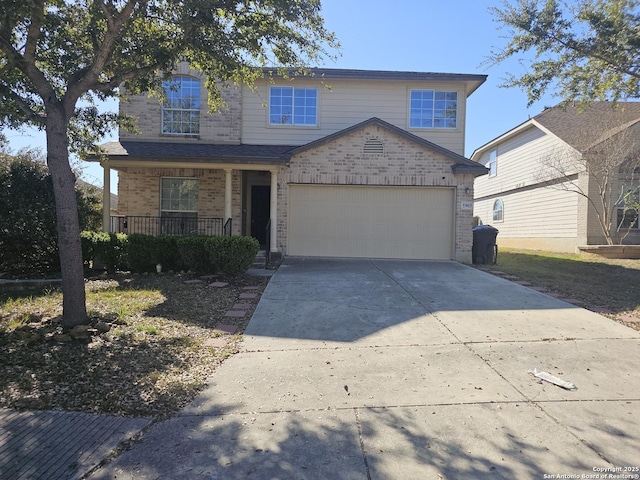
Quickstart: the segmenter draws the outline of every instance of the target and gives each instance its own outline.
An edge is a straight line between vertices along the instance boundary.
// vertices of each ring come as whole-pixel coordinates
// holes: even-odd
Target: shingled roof
[[[228,162],[245,163],[287,164],[291,154],[289,152],[297,146],[285,145],[211,144],[133,141],[107,142],[101,146],[103,153],[112,159],[131,159],[141,160],[152,159],[158,161],[178,161],[220,163]],[[88,160],[98,160],[98,155],[91,155]]]
[[[583,110],[574,106],[565,107],[557,106],[546,109],[532,119],[571,146],[581,152],[608,138],[622,130],[640,121],[640,102],[596,102]]]
[[[281,145],[218,144],[182,143],[134,141],[109,142],[101,145],[102,153],[113,160],[127,160],[196,163],[227,163],[252,164],[288,165],[292,156],[305,151],[333,141],[350,133],[371,125],[377,125],[409,141],[441,154],[452,162],[451,168],[454,173],[468,173],[474,175],[482,175],[488,172],[487,168],[465,157],[393,125],[376,117],[372,118],[301,146]],[[87,161],[96,161],[100,159],[99,154],[88,155]]]
[[[379,126],[405,139],[442,155],[453,162],[451,168],[454,173],[466,173],[478,175],[483,175],[488,173],[488,169],[482,165],[425,139],[400,128],[375,116],[367,120],[326,136],[319,139],[293,149],[290,153],[294,155],[319,146],[332,142],[337,139],[371,125]]]

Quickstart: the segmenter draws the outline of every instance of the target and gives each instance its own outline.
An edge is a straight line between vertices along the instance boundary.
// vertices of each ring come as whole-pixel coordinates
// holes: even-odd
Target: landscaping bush
[[[57,243],[56,216],[52,180],[41,153],[36,150],[22,150],[15,155],[0,152],[0,253],[0,272],[21,275],[39,275],[59,272],[60,267]],[[101,211],[100,200],[97,189],[81,182],[77,182],[76,191],[81,228],[86,230],[95,228],[101,221]]]
[[[156,246],[155,237],[147,235],[133,233],[128,236],[128,243],[127,254],[128,264],[131,269],[136,272],[155,271],[155,266],[157,263]]]
[[[128,240],[127,235],[119,233],[112,233],[89,231],[84,231],[81,235],[83,258],[84,264],[89,267],[103,266],[109,273],[113,273],[117,270],[122,270],[126,268],[127,246]]]
[[[83,240],[83,253],[86,249],[85,258],[104,258],[105,264],[118,266],[122,263],[124,247],[126,245],[128,264],[133,271],[140,272],[155,271],[157,263],[161,264],[163,271],[184,269],[203,274],[221,273],[232,276],[244,272],[252,263],[259,249],[259,242],[253,238],[238,236],[213,237],[199,236],[151,236],[139,234],[131,234],[124,240],[109,243],[102,234],[92,233],[93,237],[103,239],[99,241]],[[98,245],[102,245],[106,248],[121,249],[117,252],[105,253],[97,253]]]
[[[155,245],[154,252],[155,264],[161,264],[164,271],[175,270],[182,270],[186,268],[179,253],[179,241],[180,237],[165,235],[163,236],[152,237]]]
[[[40,274],[59,271],[59,262],[57,244],[56,219],[52,180],[44,163],[35,161],[35,154],[28,152],[15,157],[0,155],[0,240],[0,271],[15,274]]]
[[[202,273],[214,273],[215,267],[210,261],[206,246],[206,241],[212,237],[196,236],[177,237],[177,249],[182,262],[185,268],[192,271]]]
[[[209,259],[214,271],[223,273],[227,275],[236,275],[245,271],[253,262],[260,248],[259,243],[255,238],[239,236],[227,236],[223,237],[209,237],[206,242],[206,248],[208,253]]]

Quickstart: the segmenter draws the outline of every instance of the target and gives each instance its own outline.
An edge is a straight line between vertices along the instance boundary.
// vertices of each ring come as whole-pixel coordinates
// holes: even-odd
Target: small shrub
[[[221,272],[227,275],[237,275],[243,272],[252,264],[259,249],[259,243],[255,238],[240,236],[226,236],[224,237],[211,237],[207,239],[206,246],[210,262],[216,272]]]
[[[164,271],[186,269],[200,273],[222,273],[233,276],[243,272],[251,265],[259,249],[258,241],[250,237],[235,236],[229,237],[181,236],[153,236],[138,234],[125,235],[121,234],[109,234],[98,232],[84,232],[83,237],[83,257],[86,263],[99,260],[111,271],[116,268],[121,269],[126,262],[133,271],[141,272],[154,271],[157,263],[161,264]]]
[[[153,237],[154,249],[154,258],[155,264],[161,264],[164,270],[181,270],[185,268],[178,249],[178,240],[180,237],[165,235],[163,236]]]
[[[83,256],[83,260],[86,266],[94,267],[101,264],[109,273],[113,273],[118,269],[123,270],[126,265],[126,258],[128,238],[126,234],[87,231],[81,232],[81,237]]]
[[[214,267],[210,261],[206,246],[206,243],[210,237],[198,236],[177,237],[177,250],[185,269],[201,273],[214,273]]]
[[[154,237],[146,235],[133,233],[128,236],[128,243],[127,254],[129,267],[134,271],[141,272],[150,271],[155,268],[155,252]]]

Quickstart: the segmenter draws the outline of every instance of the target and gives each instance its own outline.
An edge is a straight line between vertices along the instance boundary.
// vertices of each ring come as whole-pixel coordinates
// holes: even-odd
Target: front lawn
[[[479,268],[499,274],[505,274],[507,278],[516,277],[537,287],[541,287],[559,296],[577,300],[580,305],[602,312],[623,321],[625,317],[640,317],[640,260],[618,259],[608,259],[596,256],[585,256],[535,251],[504,249],[499,252],[497,265],[475,265]],[[624,322],[633,328],[640,329],[640,324],[633,322]]]
[[[244,276],[224,280],[230,285],[219,288],[210,286],[212,279],[185,283],[186,277],[178,275],[119,275],[87,281],[87,308],[93,324],[101,322],[111,328],[108,332],[93,336],[91,340],[70,340],[59,326],[62,295],[56,290],[1,295],[0,300],[0,407],[32,409],[59,409],[133,416],[169,416],[185,405],[204,387],[207,378],[222,360],[237,350],[237,344],[255,306],[256,300],[243,318],[223,316],[238,302],[240,294],[248,291],[260,293],[268,282],[264,278]],[[236,335],[228,335],[214,329],[220,323],[239,327]],[[258,290],[246,290],[247,286],[256,286]]]

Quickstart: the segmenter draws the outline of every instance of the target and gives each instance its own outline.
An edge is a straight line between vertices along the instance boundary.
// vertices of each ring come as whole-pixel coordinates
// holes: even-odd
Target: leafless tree
[[[572,142],[572,148],[557,149],[545,156],[537,180],[550,188],[568,190],[586,199],[595,214],[607,244],[612,245],[621,244],[633,228],[637,225],[640,206],[638,199],[640,184],[640,119],[620,123],[616,113],[593,119]]]

